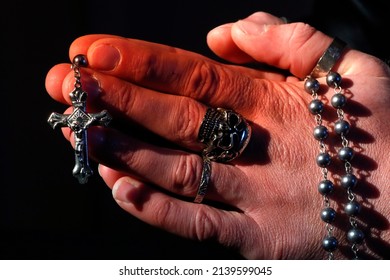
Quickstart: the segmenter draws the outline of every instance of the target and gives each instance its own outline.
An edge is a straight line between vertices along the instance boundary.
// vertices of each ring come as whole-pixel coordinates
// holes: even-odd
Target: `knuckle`
[[[141,166],[142,168],[142,157],[139,156],[139,153],[137,153],[130,151],[124,151],[128,148],[127,144],[119,143],[116,142],[111,145],[116,145],[116,149],[115,156],[117,160],[116,160],[118,165],[122,165],[125,170],[138,170]]]
[[[176,216],[174,212],[175,210],[175,206],[173,201],[171,200],[167,200],[167,201],[159,203],[156,206],[155,212],[156,222],[158,226],[167,226],[167,225],[171,219],[169,218]]]
[[[176,170],[174,176],[173,188],[180,191],[183,195],[194,195],[197,189],[200,180],[202,165],[200,157],[194,154],[189,155],[182,155],[177,162]]]
[[[134,107],[139,106],[140,102],[137,101],[137,97],[138,95],[133,92],[134,88],[133,87],[129,87],[125,85],[124,85],[116,87],[111,90],[117,94],[114,95],[118,98],[112,98],[111,102],[115,102],[116,99],[116,104],[112,104],[119,109],[119,111],[129,114],[129,113],[134,111]]]
[[[248,94],[249,92],[253,92],[253,81],[249,76],[241,75],[237,71],[233,72],[232,68],[227,67],[223,67],[217,64],[210,63],[206,61],[201,61],[196,63],[185,87],[186,92],[188,92],[189,96],[208,104],[217,104],[221,107],[231,107],[233,103],[235,107],[240,108],[247,107],[247,99],[243,97],[240,93]]]
[[[190,99],[185,97],[181,99],[178,110],[176,110],[177,116],[171,119],[175,120],[173,124],[173,130],[177,136],[179,141],[184,144],[191,146],[193,146],[194,141],[197,137],[198,120],[200,119],[200,108]]]
[[[164,73],[163,64],[156,53],[150,52],[145,51],[138,56],[138,58],[134,64],[135,73],[134,77],[136,81],[140,82],[154,80],[159,77]]]
[[[205,61],[197,61],[194,65],[186,86],[186,91],[190,93],[191,96],[194,96],[201,100],[207,100],[211,94],[217,92],[219,87],[220,83],[223,79],[221,76],[222,71],[217,70],[214,64],[209,63]]]
[[[294,29],[293,27],[290,43],[291,44],[290,48],[291,50],[300,51],[304,51],[304,47],[308,42],[309,39],[315,34],[316,30],[315,28],[306,23],[300,22],[293,24]]]
[[[217,237],[218,235],[218,226],[216,225],[221,225],[221,222],[216,219],[218,219],[216,215],[211,215],[215,212],[209,210],[207,207],[199,207],[194,217],[195,221],[194,222],[194,237],[196,240],[203,241],[213,239]]]

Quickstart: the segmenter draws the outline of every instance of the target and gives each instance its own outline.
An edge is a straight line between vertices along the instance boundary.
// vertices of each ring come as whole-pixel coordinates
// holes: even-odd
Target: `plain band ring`
[[[199,184],[197,194],[194,200],[195,203],[201,203],[206,193],[211,176],[211,161],[213,161],[225,163],[235,159],[244,151],[250,139],[251,133],[251,128],[246,120],[239,114],[233,111],[220,108],[208,108],[201,124],[198,135],[198,140],[206,145],[202,153],[203,165],[200,183]]]
[[[323,76],[325,76],[332,68],[340,57],[346,45],[346,43],[339,39],[340,38],[335,37],[332,42],[329,46],[324,52],[323,54],[318,61],[316,65],[312,71],[310,75],[311,77],[316,78]]]

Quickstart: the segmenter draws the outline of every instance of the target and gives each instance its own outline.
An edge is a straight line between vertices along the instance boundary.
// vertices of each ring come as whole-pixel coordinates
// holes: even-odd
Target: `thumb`
[[[252,62],[255,60],[239,48],[232,39],[231,34],[231,30],[233,23],[226,23],[228,24],[221,25],[211,30],[207,35],[207,43],[210,49],[217,55],[223,59],[231,62],[239,64]]]
[[[207,35],[207,43],[210,48],[215,54],[224,59],[231,62],[240,64],[243,63],[247,63],[256,62],[253,58],[238,47],[233,40],[231,35],[232,27],[234,23],[228,23],[219,26],[211,30]],[[256,24],[260,25],[265,24],[281,24],[285,23],[285,21],[270,14],[262,12],[258,12],[259,16],[257,18]]]
[[[299,22],[299,23],[280,24],[281,19],[263,12],[257,12],[242,20],[238,21],[231,26],[231,37],[238,48],[259,62],[265,63],[278,68],[287,70],[295,76],[302,78],[309,74],[316,64],[318,60],[330,44],[333,39],[307,24]]]

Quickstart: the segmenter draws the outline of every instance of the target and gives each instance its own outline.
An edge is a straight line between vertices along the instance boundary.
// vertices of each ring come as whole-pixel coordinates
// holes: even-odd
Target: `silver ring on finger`
[[[203,165],[200,183],[199,184],[197,194],[194,200],[195,203],[201,203],[206,193],[211,176],[211,162],[213,161],[223,163],[229,162],[239,157],[248,145],[251,135],[251,128],[247,121],[241,115],[234,111],[221,108],[208,108],[201,124],[198,135],[198,140],[202,143],[206,145],[202,152]]]
[[[333,67],[337,62],[341,56],[346,45],[346,43],[340,39],[336,37],[335,37],[332,42],[329,46],[324,52],[318,61],[316,65],[309,76],[313,78],[317,78],[326,76],[328,73]]]
[[[203,151],[203,155],[207,157],[212,161],[225,163],[233,160],[240,156],[249,142],[251,134],[251,128],[246,120],[241,115],[234,111],[220,108],[215,109],[213,108],[208,108],[199,130],[198,136],[198,140],[206,145],[206,147]]]

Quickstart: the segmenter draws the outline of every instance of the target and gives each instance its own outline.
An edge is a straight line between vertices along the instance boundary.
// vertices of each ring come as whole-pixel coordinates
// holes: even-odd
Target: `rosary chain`
[[[347,101],[347,99],[341,86],[341,76],[336,72],[330,71],[326,77],[328,85],[334,88],[334,94],[331,101],[332,105],[336,110],[338,119],[335,125],[335,132],[340,135],[342,148],[338,152],[338,156],[340,160],[344,162],[345,175],[341,176],[341,185],[346,191],[348,201],[344,208],[346,213],[349,217],[350,229],[347,233],[347,238],[351,245],[351,249],[354,255],[355,259],[358,259],[359,246],[364,240],[364,232],[358,228],[357,217],[361,209],[360,204],[356,201],[356,197],[353,191],[357,183],[357,177],[353,174],[353,170],[351,162],[354,156],[354,150],[350,147],[348,139],[346,137],[350,129],[350,124],[345,119],[343,108]]]
[[[314,119],[316,126],[314,129],[314,138],[318,141],[319,149],[319,153],[317,157],[317,164],[320,168],[322,176],[322,179],[318,185],[318,191],[323,197],[323,208],[321,212],[321,219],[326,223],[325,226],[326,235],[322,242],[322,247],[327,253],[327,258],[330,260],[334,259],[334,252],[338,246],[338,241],[334,236],[334,228],[332,224],[335,218],[336,212],[331,206],[329,196],[333,191],[334,185],[328,178],[328,171],[327,167],[330,163],[331,158],[327,150],[327,147],[324,141],[328,136],[328,129],[323,124],[322,117],[321,115],[324,108],[324,104],[319,98],[318,92],[320,87],[320,85],[318,81],[312,77],[308,76],[305,80],[305,91],[312,95],[312,100],[309,105],[309,112],[314,115]]]
[[[81,81],[81,76],[80,67],[87,66],[88,63],[86,57],[83,55],[78,55],[73,59],[71,67],[73,69],[74,73],[75,82],[74,83],[74,87],[77,89],[81,89],[82,86]]]

